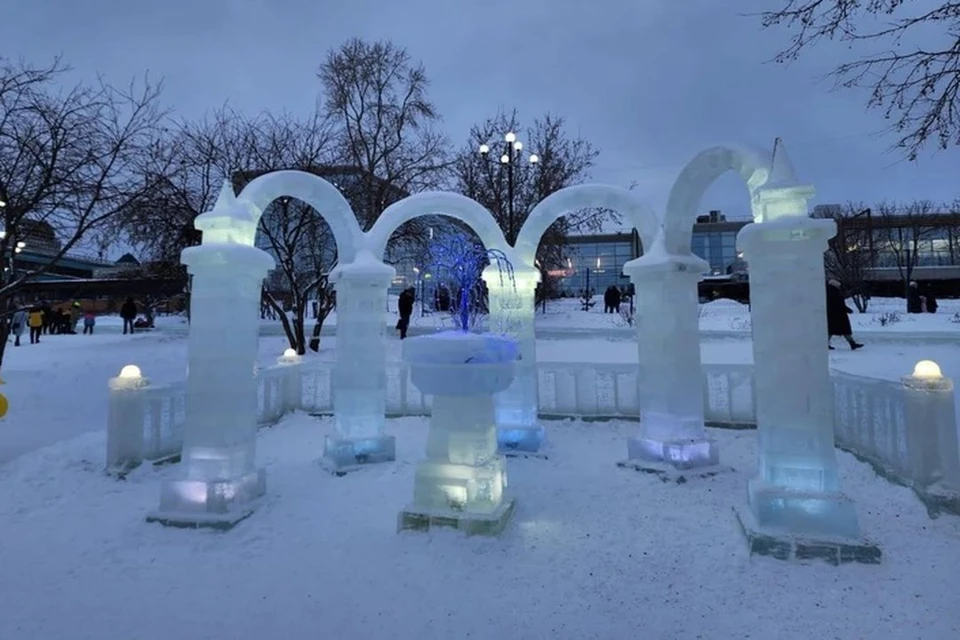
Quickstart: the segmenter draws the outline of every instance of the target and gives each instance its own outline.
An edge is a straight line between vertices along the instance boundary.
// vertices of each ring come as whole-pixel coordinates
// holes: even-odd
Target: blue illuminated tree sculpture
[[[451,310],[457,326],[461,331],[466,332],[475,326],[479,317],[486,309],[484,290],[481,277],[484,270],[489,264],[496,264],[501,278],[513,279],[513,266],[503,251],[492,249],[487,249],[477,242],[461,235],[453,235],[430,247],[430,252],[433,271],[439,281],[447,281],[451,284],[456,298]]]

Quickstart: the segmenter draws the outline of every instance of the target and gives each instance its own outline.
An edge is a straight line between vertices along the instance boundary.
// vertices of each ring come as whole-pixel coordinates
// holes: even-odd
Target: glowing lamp
[[[929,380],[937,380],[943,377],[940,367],[936,363],[931,360],[920,360],[915,366],[912,374],[914,378]]]
[[[283,357],[288,358],[293,358],[297,356],[298,355],[296,350],[292,348],[287,348],[283,353]]]
[[[508,154],[503,154],[500,159],[501,164],[507,164],[510,162],[510,158]]]
[[[535,164],[539,163],[540,159],[538,155],[536,154],[532,154],[529,159],[530,164]]]
[[[137,379],[142,377],[142,373],[140,368],[136,365],[127,365],[122,368],[118,376],[121,379]]]
[[[504,138],[507,143],[512,143],[516,142],[517,138],[516,134],[513,132],[508,132],[505,136]]]
[[[479,152],[484,155],[488,154],[490,152],[490,148],[489,145],[485,144],[481,144],[479,148]]]
[[[518,141],[517,141],[513,143],[513,146],[514,150],[518,151],[522,151],[523,147],[523,146],[522,142]]]

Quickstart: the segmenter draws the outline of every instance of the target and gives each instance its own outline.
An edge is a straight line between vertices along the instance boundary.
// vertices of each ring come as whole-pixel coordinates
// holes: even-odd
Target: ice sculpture
[[[492,332],[510,336],[518,341],[520,355],[516,367],[516,375],[510,387],[495,396],[498,445],[502,453],[515,452],[529,454],[539,452],[544,441],[545,429],[538,421],[538,385],[535,330],[534,323],[536,290],[540,280],[540,270],[528,265],[519,266],[515,263],[512,280],[505,280],[502,271],[494,264],[482,272],[488,293],[489,315],[488,329]]]
[[[399,529],[426,530],[434,526],[450,526],[471,534],[497,535],[505,527],[513,513],[515,500],[506,493],[507,481],[505,458],[497,452],[497,436],[493,395],[508,388],[513,378],[518,349],[516,341],[504,336],[451,331],[428,336],[409,338],[403,342],[403,360],[410,364],[412,381],[422,393],[433,396],[429,431],[426,450],[427,459],[419,464],[415,475],[414,500],[399,515]]]
[[[507,389],[513,380],[519,350],[516,340],[504,335],[470,333],[471,317],[476,315],[478,287],[483,266],[489,260],[505,279],[513,279],[512,267],[503,251],[486,249],[460,236],[433,247],[435,274],[452,279],[457,298],[455,310],[460,330],[408,339],[403,342],[403,359],[410,365],[412,382],[422,393],[433,396],[430,429],[427,444],[427,460],[419,465],[415,477],[414,500],[399,516],[399,529],[427,530],[432,526],[451,526],[466,532],[495,535],[505,527],[513,512],[514,500],[505,494],[506,478],[505,460],[498,450],[494,395]]]
[[[183,250],[181,259],[192,276],[191,319],[188,341],[188,370],[186,386],[186,416],[182,454],[182,477],[163,483],[159,509],[148,516],[148,520],[175,526],[229,528],[252,512],[256,499],[265,492],[265,471],[255,467],[257,398],[257,385],[254,372],[258,354],[259,312],[262,281],[275,262],[269,254],[244,242],[259,213],[254,206],[236,199],[226,181],[213,210],[197,217],[195,227],[203,232],[202,245]]]
[[[738,235],[738,245],[749,264],[759,462],[758,476],[750,481],[748,494],[749,510],[739,514],[752,551],[782,557],[821,557],[831,562],[879,560],[879,549],[862,542],[853,502],[841,493],[834,447],[834,395],[829,375],[824,284],[824,251],[836,230],[834,221],[806,218],[806,201],[813,193],[809,186],[760,191],[758,197],[767,214],[763,222],[746,225]]]
[[[699,337],[697,284],[708,267],[705,261],[692,254],[682,256],[668,255],[663,245],[664,237],[661,233],[644,255],[627,263],[623,270],[634,285],[637,313],[635,322],[638,342],[640,427],[639,435],[628,440],[628,461],[623,465],[672,476],[681,471],[716,466],[719,461],[717,446],[707,436],[704,423],[703,390]]]
[[[339,267],[330,275],[337,293],[337,360],[333,373],[333,398],[337,435],[326,439],[323,464],[339,476],[364,464],[395,460],[395,437],[383,434],[386,408],[386,356],[385,315],[388,287],[395,275],[395,269],[378,260],[367,249],[361,249],[353,262]]]

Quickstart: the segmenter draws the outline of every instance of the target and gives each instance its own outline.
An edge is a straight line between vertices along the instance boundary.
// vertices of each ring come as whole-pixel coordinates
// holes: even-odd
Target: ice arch
[[[709,187],[723,174],[731,170],[736,171],[745,182],[750,194],[752,214],[755,222],[762,222],[762,214],[757,195],[761,188],[796,186],[797,182],[793,169],[785,150],[781,144],[773,153],[761,148],[739,144],[724,144],[707,149],[699,153],[684,167],[670,191],[664,219],[664,245],[669,253],[677,255],[689,254],[691,250],[691,237],[701,199]]]
[[[528,265],[533,265],[539,243],[547,228],[563,215],[577,209],[596,207],[608,208],[623,214],[640,235],[642,245],[645,249],[650,247],[659,230],[660,222],[652,208],[634,193],[621,187],[601,184],[589,184],[567,187],[553,193],[536,205],[531,212],[519,232],[515,246],[517,258]]]
[[[412,195],[389,206],[366,234],[367,248],[379,259],[383,258],[390,237],[401,225],[415,218],[426,215],[445,215],[456,219],[468,225],[477,235],[487,249],[507,250],[507,245],[503,233],[492,214],[484,207],[473,199],[455,193],[430,191]]]
[[[349,203],[335,186],[315,174],[296,170],[284,170],[267,173],[256,178],[246,185],[237,198],[247,200],[256,206],[260,216],[271,202],[282,197],[291,197],[303,201],[316,210],[331,227],[338,251],[338,260],[342,263],[353,261],[357,249],[362,246],[363,234],[356,217]]]

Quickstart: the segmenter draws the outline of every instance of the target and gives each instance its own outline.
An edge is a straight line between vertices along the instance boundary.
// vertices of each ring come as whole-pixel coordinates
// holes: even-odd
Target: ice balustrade
[[[960,497],[960,453],[955,432],[956,412],[950,407],[947,416],[932,421],[916,416],[910,422],[909,391],[901,382],[878,379],[832,371],[831,376],[835,398],[835,434],[837,446],[867,461],[889,478],[922,492],[932,487]],[[541,418],[637,419],[638,411],[638,367],[634,364],[599,364],[564,362],[537,363]],[[332,388],[334,362],[315,360],[291,365],[278,364],[259,368],[257,375],[257,422],[262,426],[274,424],[286,414],[298,410],[320,415],[333,413]],[[144,386],[136,390],[140,421],[112,427],[107,431],[119,428],[141,433],[142,451],[132,457],[139,461],[160,461],[180,454],[185,416],[185,382]],[[750,428],[755,425],[753,366],[749,364],[703,364],[702,371],[705,422],[714,427]],[[431,415],[431,398],[419,392],[411,382],[409,365],[391,361],[387,366],[386,414],[391,417]],[[119,467],[118,461],[108,457],[107,468]]]

